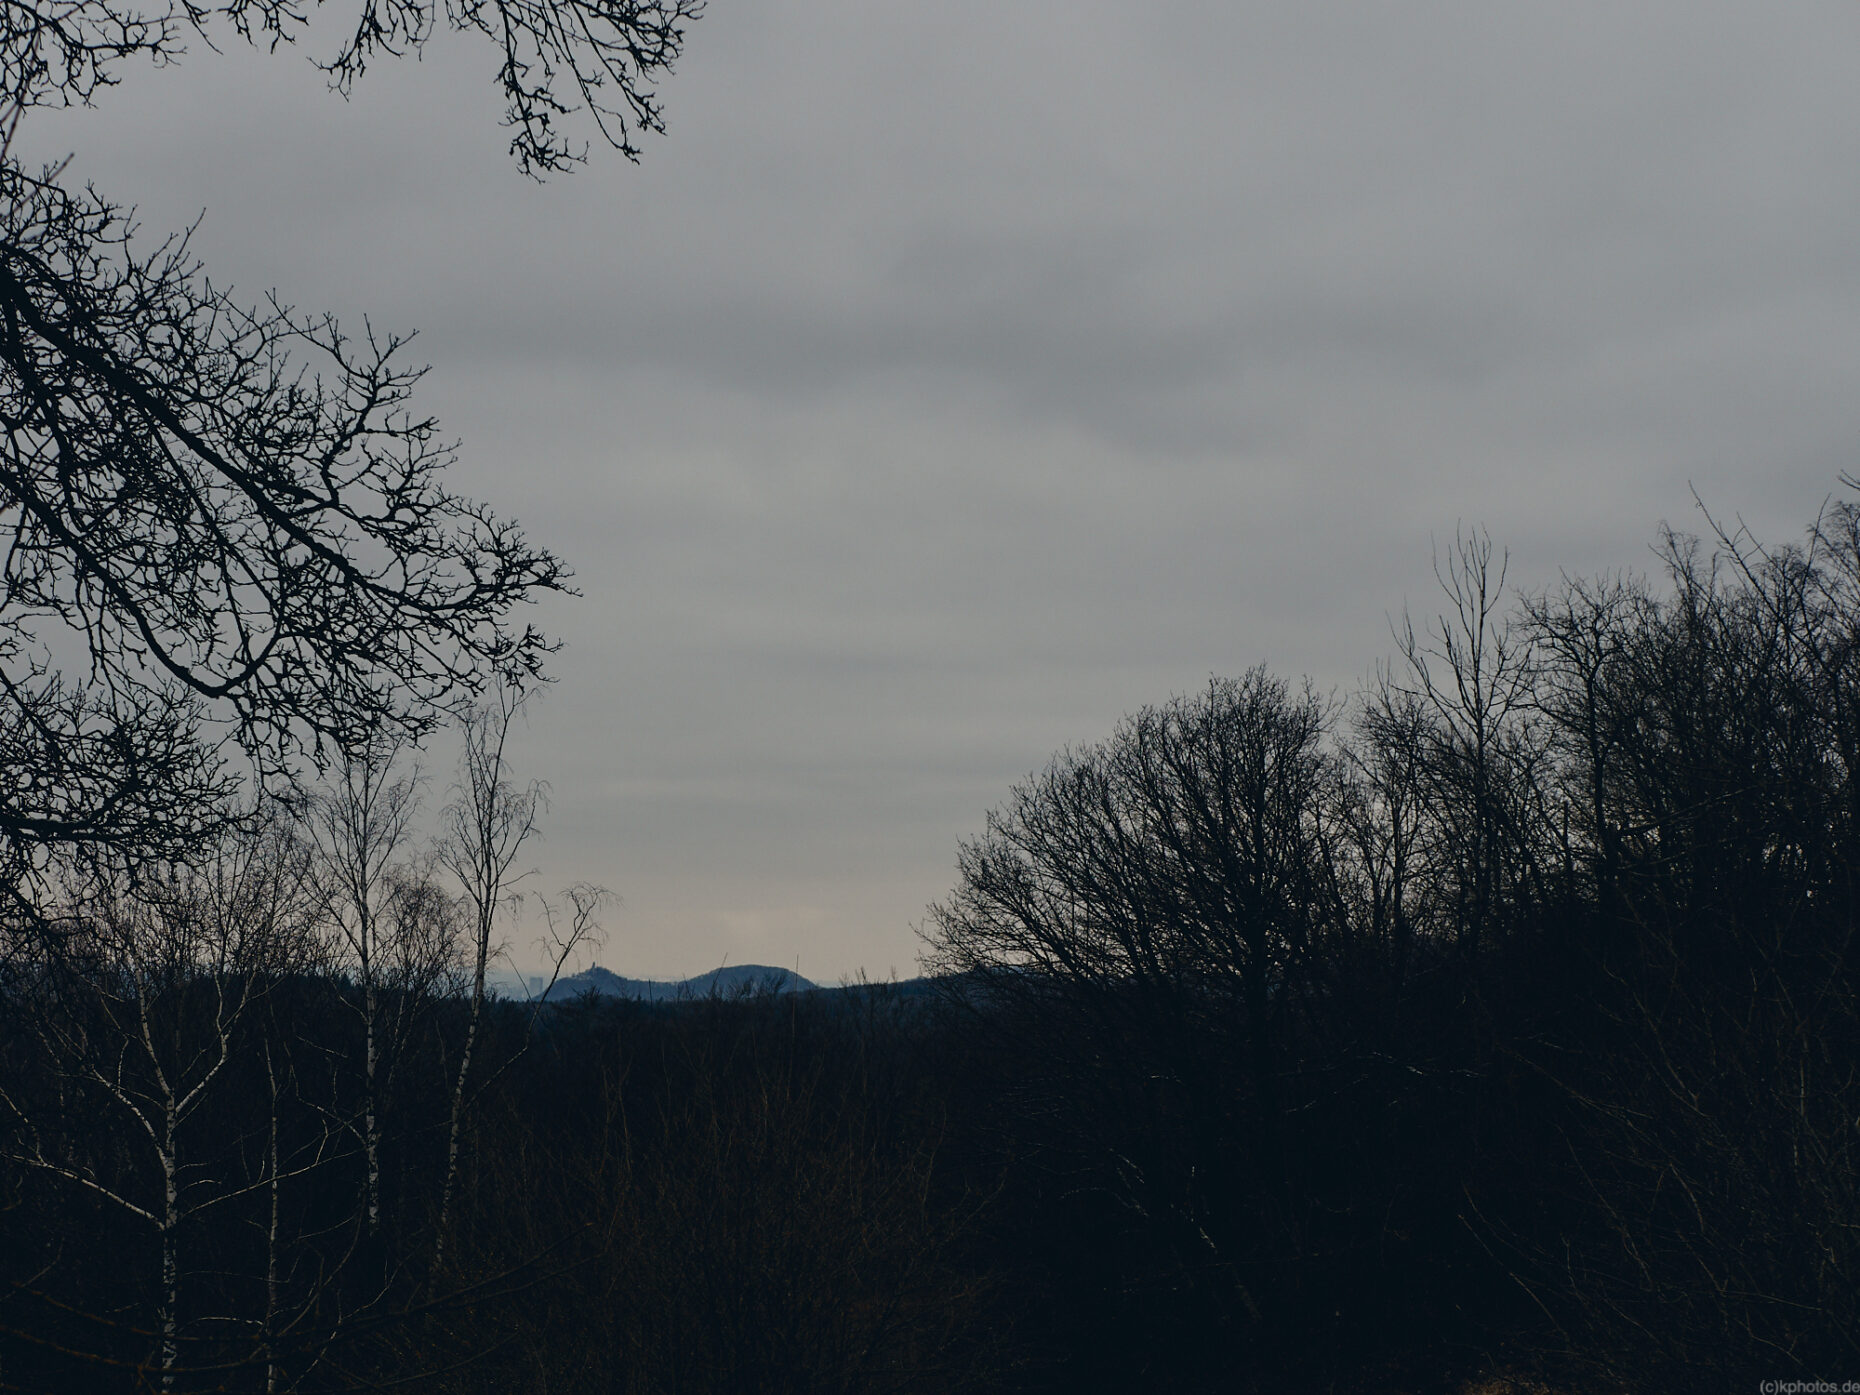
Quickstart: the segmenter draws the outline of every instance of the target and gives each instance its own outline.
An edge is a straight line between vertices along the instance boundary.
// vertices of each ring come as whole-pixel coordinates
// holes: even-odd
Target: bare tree
[[[9,1161],[101,1199],[125,1221],[152,1231],[159,1255],[157,1364],[163,1389],[172,1389],[180,1359],[184,1227],[198,1217],[268,1183],[264,1171],[247,1180],[225,1162],[226,1142],[194,1126],[230,1077],[274,977],[306,962],[315,910],[304,857],[283,822],[270,814],[223,836],[199,870],[183,864],[152,868],[132,887],[93,883],[76,888],[65,913],[68,932],[59,958],[44,965],[36,983],[10,998],[38,1052],[34,1070],[20,1081],[0,1080],[0,1110],[6,1111]],[[278,1175],[274,1149],[268,1181],[275,1186]]]
[[[393,771],[394,752],[416,743],[489,687],[511,693],[539,676],[553,645],[515,609],[541,592],[567,590],[569,572],[514,523],[445,487],[452,449],[413,393],[424,371],[371,325],[358,336],[274,297],[240,304],[214,286],[183,236],[141,240],[117,205],[61,184],[61,168],[30,172],[11,153],[15,131],[34,109],[97,100],[134,59],[175,62],[188,38],[229,33],[274,47],[297,39],[317,8],[295,0],[33,0],[0,11],[0,987],[24,1001],[49,984],[83,989],[33,1000],[51,1012],[37,1041],[74,1065],[71,1087],[142,1123],[174,1194],[156,1199],[102,1170],[17,1087],[5,1147],[37,1176],[56,1176],[150,1221],[166,1258],[160,1363],[172,1377],[190,1126],[236,1075],[270,1102],[244,1185],[268,1188],[264,1317],[268,1385],[278,1384],[291,1286],[287,1178],[324,1167],[338,1141],[362,1159],[360,1230],[383,1229],[384,1112],[398,1061],[420,1021],[458,987],[459,905],[412,852],[413,785]],[[701,0],[461,0],[444,21],[486,37],[497,52],[512,155],[533,176],[568,169],[585,157],[570,114],[631,159],[639,136],[663,128],[653,84],[678,55]],[[337,1044],[252,1026],[271,979],[228,972],[192,927],[223,840],[242,826],[233,800],[252,786],[290,793],[308,771],[335,771],[308,808],[325,929],[360,1028],[358,1102],[336,1086],[349,1065]],[[365,0],[319,61],[345,92],[378,59],[420,50],[442,12],[423,0]],[[303,1305],[331,1290],[340,1254],[298,1293]],[[591,923],[571,897],[565,954]],[[322,1122],[293,1138],[287,1117],[313,1106]],[[477,938],[474,1037],[489,933]],[[96,1045],[114,1034],[127,1043],[114,1068]],[[259,920],[229,934],[239,947],[258,935]]]
[[[281,305],[241,309],[207,283],[181,239],[138,252],[120,212],[97,198],[0,166],[0,661],[0,757],[16,763],[0,787],[0,848],[19,877],[39,847],[116,845],[158,855],[179,851],[219,820],[231,783],[222,753],[236,739],[264,772],[284,772],[299,750],[356,749],[386,727],[414,736],[432,727],[449,695],[478,684],[487,670],[531,674],[552,646],[507,616],[524,596],[564,585],[563,568],[511,524],[441,485],[451,451],[409,404],[419,370],[402,365],[398,339],[348,340],[331,320],[298,316]],[[57,657],[83,652],[91,679],[76,689],[60,678]]]
[[[382,1115],[388,1078],[400,1039],[384,1011],[383,994],[394,989],[394,969],[421,965],[425,927],[420,917],[407,915],[405,861],[418,803],[418,780],[396,770],[401,744],[387,736],[350,757],[311,804],[307,824],[317,851],[325,912],[338,941],[339,963],[355,976],[354,1008],[363,1037],[360,1135],[364,1156],[364,1207],[368,1232],[378,1232],[382,1222]],[[420,932],[410,945],[405,930]]]
[[[539,1015],[568,965],[583,951],[597,949],[606,941],[600,917],[605,910],[618,903],[618,898],[609,888],[583,881],[565,887],[554,898],[538,897],[537,902],[544,924],[544,930],[535,943],[535,949],[549,970],[541,990],[532,996],[529,1024],[532,1032]]]
[[[1025,1048],[1046,1055],[1069,1052],[1066,1092],[1106,1092],[1096,1106],[1062,1111],[1108,1168],[1121,1202],[1157,1223],[1168,1241],[1214,1275],[1251,1319],[1261,1312],[1251,1286],[1239,1277],[1240,1233],[1265,1229],[1271,1249],[1296,1246],[1295,1225],[1285,1206],[1284,1098],[1278,1037],[1315,942],[1325,933],[1320,805],[1329,790],[1328,708],[1319,698],[1257,670],[1127,718],[1107,742],[1062,754],[989,815],[985,835],[961,846],[956,891],[929,911],[928,967],[981,985],[986,1000],[1020,1004],[1029,1017]],[[1260,1182],[1243,1208],[1223,1181],[1236,1159],[1224,1140],[1236,1111],[1244,1117]]]
[[[1407,966],[1416,934],[1415,895],[1426,815],[1423,773],[1431,730],[1425,706],[1414,694],[1404,691],[1382,670],[1364,699],[1356,723],[1355,740],[1344,747],[1339,805],[1344,839],[1354,854],[1350,860],[1359,882],[1354,899],[1367,918],[1366,930],[1371,940],[1385,945],[1398,978]]]
[[[496,80],[506,103],[505,124],[512,128],[511,153],[523,170],[535,174],[564,170],[585,158],[585,144],[575,144],[562,119],[584,111],[602,139],[629,158],[637,158],[636,133],[663,131],[663,114],[651,82],[670,68],[682,50],[685,25],[700,15],[703,0],[463,0],[442,10],[449,28],[483,35],[501,57]],[[297,0],[228,0],[148,8],[123,0],[32,0],[7,7],[0,19],[0,122],[9,133],[23,111],[37,107],[89,104],[116,81],[121,64],[134,58],[170,65],[182,57],[189,33],[212,39],[215,30],[229,29],[243,39],[272,48],[292,44],[309,26],[316,6]],[[333,55],[318,61],[337,89],[347,92],[375,60],[421,50],[435,31],[441,11],[428,0],[365,0]]]
[[[534,948],[549,967],[541,989],[531,996],[524,1033],[514,1052],[508,1053],[474,1083],[471,1078],[472,1050],[486,1005],[480,973],[478,988],[469,1006],[467,1046],[452,1082],[447,1150],[434,1251],[435,1269],[445,1260],[460,1172],[464,1120],[474,1101],[520,1058],[529,1046],[553,990],[568,964],[583,950],[598,946],[605,939],[600,914],[616,900],[611,890],[589,883],[574,883],[561,890],[555,897],[538,896],[533,899],[545,927]]]
[[[457,1171],[462,1122],[473,1060],[485,1009],[487,968],[499,947],[494,943],[495,923],[510,891],[516,859],[535,831],[545,792],[540,782],[517,788],[509,780],[506,751],[513,723],[522,709],[522,696],[512,684],[502,684],[460,724],[463,745],[453,799],[445,811],[445,832],[439,846],[438,858],[461,886],[471,917],[471,981],[466,1030],[451,1096],[446,1162],[440,1207],[436,1259],[442,1256]]]
[[[234,784],[223,756],[235,740],[272,775],[303,751],[351,750],[385,724],[417,736],[444,718],[440,706],[495,672],[531,677],[551,645],[531,628],[509,623],[518,601],[566,585],[566,570],[511,523],[441,485],[452,450],[410,400],[420,375],[397,336],[345,335],[331,318],[299,314],[277,300],[240,305],[208,282],[182,236],[138,245],[123,211],[95,193],[62,188],[56,170],[29,173],[7,151],[28,110],[95,101],[131,59],[175,63],[188,36],[226,31],[267,46],[292,45],[317,8],[297,0],[232,0],[147,7],[130,0],[27,0],[0,9],[0,773],[0,891],[24,909],[50,849],[74,846],[174,857],[210,833]],[[607,143],[635,158],[637,134],[664,127],[652,82],[672,66],[702,0],[466,0],[443,8],[445,23],[494,43],[514,158],[531,175],[568,169],[586,156],[567,118],[580,110]],[[428,0],[363,0],[352,29],[321,64],[344,92],[378,59],[422,49],[442,15]],[[76,655],[89,674],[83,683],[65,677]]]
[[[1541,885],[1541,873],[1527,820],[1538,736],[1529,726],[1534,670],[1528,635],[1509,626],[1505,612],[1508,558],[1483,531],[1456,531],[1453,546],[1434,565],[1445,607],[1421,630],[1405,615],[1395,634],[1405,674],[1385,680],[1393,697],[1427,714],[1426,757],[1417,768],[1427,787],[1426,845],[1436,907],[1452,937],[1475,950],[1513,891]]]

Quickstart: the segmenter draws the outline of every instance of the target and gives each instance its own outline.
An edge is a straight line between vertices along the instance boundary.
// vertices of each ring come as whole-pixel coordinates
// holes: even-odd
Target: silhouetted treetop
[[[415,733],[431,725],[447,697],[493,670],[533,678],[550,643],[510,614],[520,599],[564,586],[565,569],[510,522],[443,487],[451,450],[408,401],[422,370],[405,364],[399,338],[347,338],[331,318],[301,316],[275,301],[246,309],[212,287],[179,237],[145,251],[131,244],[124,216],[106,202],[8,168],[0,171],[0,520],[6,539],[0,570],[0,728],[17,733],[2,753],[52,778],[12,782],[0,808],[0,835],[61,842],[178,816],[183,793],[213,794],[211,770],[189,763],[207,713],[229,722],[263,760],[281,762],[296,748],[352,747],[384,722]],[[81,692],[58,675],[79,641],[91,680]]]
[[[442,19],[452,29],[476,32],[497,46],[501,59],[496,77],[505,101],[513,157],[529,175],[566,170],[585,158],[586,142],[573,138],[564,119],[585,111],[604,140],[629,158],[637,157],[636,134],[663,130],[662,109],[651,82],[680,56],[685,26],[702,12],[702,0],[448,0],[442,9],[429,0],[362,0],[352,26],[332,57],[317,60],[337,89],[345,92],[380,57],[396,57],[422,49]],[[295,0],[227,0],[141,5],[124,0],[11,0],[0,11],[0,109],[13,121],[24,108],[92,103],[100,89],[117,83],[122,62],[142,57],[163,64],[180,58],[190,33],[212,44],[215,32],[230,28],[245,41],[275,47],[305,33],[319,4]]]

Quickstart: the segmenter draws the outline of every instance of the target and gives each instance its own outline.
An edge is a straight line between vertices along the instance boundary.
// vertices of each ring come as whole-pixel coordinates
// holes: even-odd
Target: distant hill
[[[679,982],[625,978],[597,965],[558,981],[548,995],[550,1001],[572,1000],[588,994],[650,1002],[672,1001],[765,992],[786,993],[816,990],[819,986],[788,969],[762,965],[725,966]]]

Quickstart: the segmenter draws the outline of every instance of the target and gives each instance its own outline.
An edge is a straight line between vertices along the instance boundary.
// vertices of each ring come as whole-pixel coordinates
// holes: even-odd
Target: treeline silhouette
[[[592,998],[536,1006],[484,998],[471,918],[410,865],[382,877],[368,973],[331,930],[318,855],[283,813],[248,821],[210,858],[103,885],[71,871],[66,901],[10,916],[0,1040],[0,1388],[39,1390],[831,1391],[1454,1390],[1497,1375],[1554,1389],[1661,1391],[1860,1374],[1860,1011],[1853,954],[1860,841],[1860,508],[1830,505],[1798,547],[1764,550],[1743,534],[1663,538],[1655,577],[1579,578],[1515,599],[1489,541],[1462,534],[1441,559],[1439,613],[1398,627],[1398,656],[1346,702],[1256,670],[1142,711],[1021,783],[960,853],[958,885],[924,922],[926,982],[651,1003]]]

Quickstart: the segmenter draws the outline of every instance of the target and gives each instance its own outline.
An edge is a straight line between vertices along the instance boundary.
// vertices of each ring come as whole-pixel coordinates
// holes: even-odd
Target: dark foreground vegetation
[[[570,578],[510,520],[444,487],[450,447],[420,408],[401,339],[227,294],[177,239],[137,239],[121,207],[11,153],[22,120],[101,97],[129,65],[236,38],[281,47],[323,30],[300,0],[134,6],[109,0],[23,0],[0,9],[0,1168],[0,1389],[32,1391],[812,1391],[1455,1390],[1495,1372],[1561,1389],[1726,1390],[1773,1378],[1860,1379],[1860,1023],[1853,948],[1860,864],[1860,512],[1832,507],[1797,550],[1669,539],[1660,578],[1574,581],[1512,605],[1490,547],[1464,538],[1441,564],[1445,603],[1366,693],[1339,704],[1255,671],[1141,713],[1024,783],[962,852],[958,884],[923,927],[935,993],[889,988],[677,1004],[501,1004],[485,990],[500,911],[538,800],[507,780],[502,741],[553,647],[517,610]],[[633,155],[700,0],[365,0],[319,59],[339,89],[448,25],[491,41],[517,165],[537,175],[574,166],[591,135]],[[464,713],[466,756],[441,840],[422,851],[397,751]],[[601,893],[577,886],[544,919],[558,970],[595,929]]]
[[[1021,784],[961,853],[959,883],[923,927],[931,982],[669,1002],[502,1003],[482,993],[483,931],[470,891],[469,828],[454,818],[454,881],[335,817],[397,788],[365,772],[299,810],[236,823],[207,856],[103,883],[71,864],[58,901],[10,914],[0,1055],[0,1384],[24,1390],[864,1391],[1455,1390],[1496,1373],[1558,1389],[1685,1390],[1860,1374],[1860,1010],[1853,957],[1860,837],[1860,511],[1832,507],[1799,550],[1669,538],[1659,579],[1576,580],[1513,604],[1489,545],[1463,538],[1441,566],[1445,605],[1363,695],[1339,704],[1256,671],[1142,712]],[[586,896],[558,923],[572,945]]]

